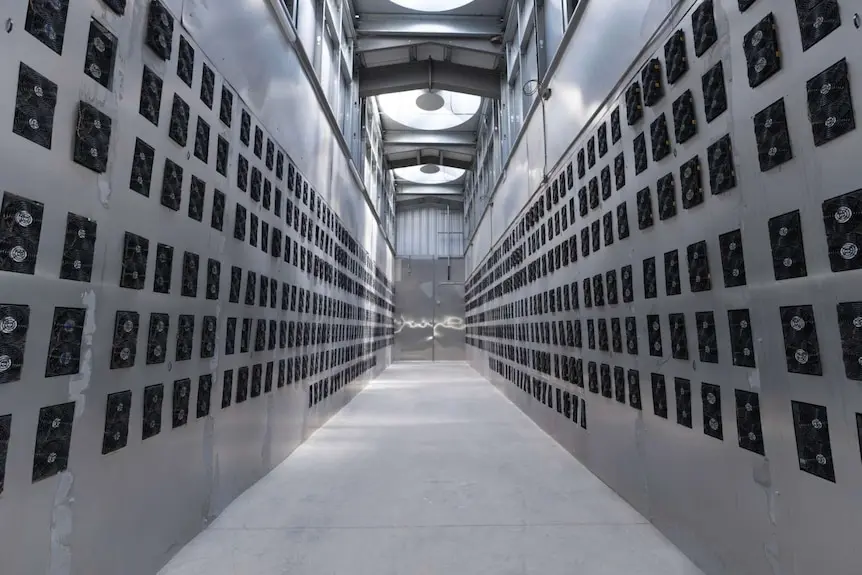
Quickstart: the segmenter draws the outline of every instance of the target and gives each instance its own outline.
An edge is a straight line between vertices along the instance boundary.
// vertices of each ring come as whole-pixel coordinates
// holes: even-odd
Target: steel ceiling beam
[[[359,36],[438,36],[479,38],[503,35],[503,23],[501,17],[445,15],[437,14],[408,15],[363,13],[356,22],[356,31]]]
[[[431,205],[441,206],[445,207],[448,206],[452,209],[461,210],[464,203],[462,198],[446,196],[421,196],[419,197],[407,197],[396,199],[396,211],[401,211],[409,209]]]
[[[396,196],[412,195],[413,196],[438,195],[444,196],[463,195],[463,186],[442,184],[430,185],[420,184],[402,183],[397,186],[397,192]]]
[[[406,48],[423,45],[436,45],[441,47],[461,50],[489,55],[503,56],[503,48],[501,44],[494,44],[488,40],[475,38],[418,37],[408,37],[393,36],[389,37],[361,37],[357,38],[354,49],[357,54],[401,48]]]
[[[425,61],[394,64],[360,69],[358,73],[360,97],[367,97],[390,93],[429,88],[470,94],[499,100],[501,87],[500,73],[496,71],[446,62]]]
[[[464,198],[457,195],[437,195],[429,194],[427,195],[408,195],[396,196],[395,202],[399,207],[404,205],[413,203],[417,204],[438,203],[450,203],[460,205],[464,203]]]
[[[467,170],[472,168],[474,160],[463,160],[442,156],[441,158],[439,154],[417,154],[416,156],[400,159],[386,159],[390,169],[396,169],[413,166],[431,164]]]
[[[475,152],[476,140],[476,136],[474,131],[447,131],[443,132],[437,131],[409,130],[386,130],[383,136],[384,146],[394,145],[417,146],[435,147],[454,146],[466,146]]]
[[[395,213],[404,212],[430,206],[445,208],[449,208],[450,211],[455,213],[462,212],[464,208],[464,202],[458,199],[438,196],[430,196],[426,198],[412,198],[399,200],[395,202]]]
[[[395,154],[412,153],[418,151],[434,149],[440,150],[447,152],[470,156],[476,156],[476,151],[475,146],[468,145],[446,144],[437,143],[424,145],[420,144],[410,145],[395,144],[384,141],[384,154]]]

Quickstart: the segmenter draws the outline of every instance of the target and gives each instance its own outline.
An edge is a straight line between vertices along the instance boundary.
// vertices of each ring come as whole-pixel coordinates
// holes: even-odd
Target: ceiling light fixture
[[[397,180],[401,180],[414,183],[430,185],[435,184],[444,184],[453,182],[464,176],[465,170],[456,168],[446,167],[442,167],[435,164],[434,166],[438,170],[434,173],[426,173],[426,165],[420,166],[416,165],[393,170],[393,173]]]
[[[427,174],[435,174],[440,172],[440,166],[433,164],[426,164],[420,167],[420,172]]]
[[[477,96],[440,90],[434,90],[435,94],[443,98],[445,104],[436,111],[427,111],[419,106],[417,101],[428,89],[424,89],[382,94],[377,97],[381,112],[390,119],[408,128],[423,130],[442,130],[456,127],[466,123],[473,117],[479,109],[482,101],[481,97]]]
[[[442,109],[445,104],[444,98],[434,90],[429,89],[422,91],[416,99],[416,104],[418,108],[428,112],[435,111]]]
[[[442,12],[451,10],[465,6],[473,2],[473,0],[390,0],[395,4],[409,9],[427,12]]]

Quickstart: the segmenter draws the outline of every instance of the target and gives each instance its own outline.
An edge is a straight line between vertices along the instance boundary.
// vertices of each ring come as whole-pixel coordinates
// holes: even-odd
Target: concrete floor
[[[214,523],[180,551],[159,575],[570,575],[574,574],[703,575],[699,570],[638,513],[546,435],[483,378],[465,364],[394,364],[280,465],[231,504]]]

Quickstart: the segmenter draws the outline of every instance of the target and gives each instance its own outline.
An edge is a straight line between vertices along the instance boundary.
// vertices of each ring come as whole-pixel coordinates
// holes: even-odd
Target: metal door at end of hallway
[[[460,258],[422,259],[397,258],[395,263],[396,313],[396,329],[393,361],[465,361],[464,314],[464,260]]]

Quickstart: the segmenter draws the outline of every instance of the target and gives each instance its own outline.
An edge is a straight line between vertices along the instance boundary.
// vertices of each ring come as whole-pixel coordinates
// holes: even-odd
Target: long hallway
[[[489,383],[464,363],[395,363],[275,469],[237,499],[206,529],[173,558],[160,575],[325,575],[580,574],[696,575],[702,572],[638,513],[537,427]]]

